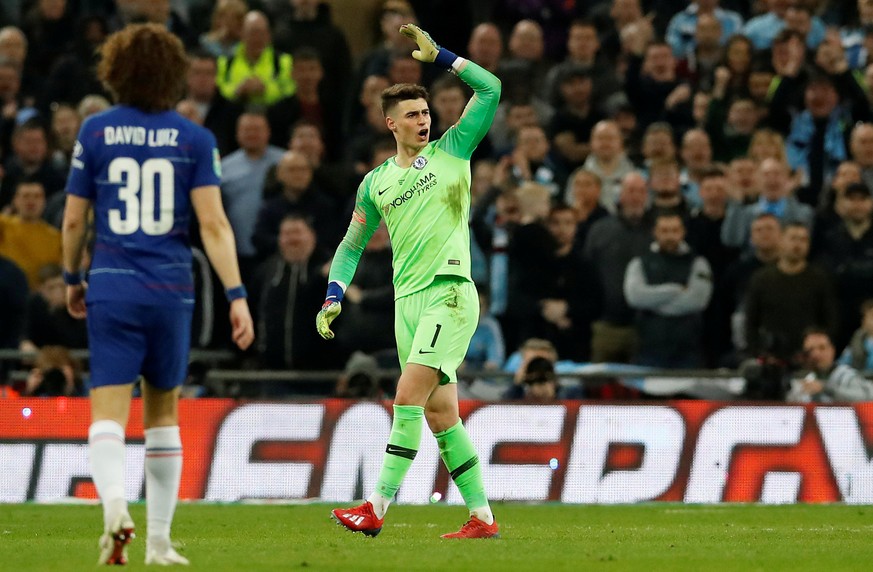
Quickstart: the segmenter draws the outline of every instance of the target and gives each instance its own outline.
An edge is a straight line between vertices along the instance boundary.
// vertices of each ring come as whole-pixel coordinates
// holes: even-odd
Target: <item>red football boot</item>
[[[365,503],[357,507],[346,509],[335,509],[331,511],[331,516],[336,522],[352,532],[361,532],[367,536],[374,537],[379,534],[383,526],[384,520],[376,517],[372,505],[369,501],[365,501]]]
[[[441,535],[441,538],[454,539],[499,538],[499,528],[496,520],[490,525],[475,516],[471,516],[469,520],[464,524],[458,532]]]

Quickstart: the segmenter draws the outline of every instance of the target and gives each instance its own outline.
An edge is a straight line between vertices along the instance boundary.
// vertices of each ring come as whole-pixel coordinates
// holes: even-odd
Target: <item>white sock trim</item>
[[[367,499],[373,506],[376,517],[382,519],[385,515],[391,503],[391,499],[388,499],[379,493],[374,491]]]
[[[470,511],[470,515],[475,517],[483,521],[489,525],[493,524],[494,520],[493,514],[489,506],[485,505],[487,506],[475,508]]]

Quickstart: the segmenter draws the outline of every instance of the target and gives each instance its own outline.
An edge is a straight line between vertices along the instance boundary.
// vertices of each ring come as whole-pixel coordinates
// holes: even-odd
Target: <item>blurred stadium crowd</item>
[[[504,92],[494,125],[473,157],[472,270],[482,298],[482,316],[468,356],[467,371],[518,370],[517,387],[532,357],[552,362],[634,364],[659,368],[736,368],[752,359],[759,375],[781,376],[800,367],[831,373],[837,361],[858,371],[873,370],[873,96],[873,0],[420,0],[348,1],[290,0],[12,0],[0,7],[0,348],[39,353],[37,362],[5,360],[0,371],[33,367],[27,381],[9,379],[6,393],[82,392],[82,366],[65,350],[88,347],[84,325],[66,315],[60,264],[60,231],[66,175],[81,121],[112,104],[93,74],[101,41],[131,21],[164,22],[189,48],[191,65],[177,111],[215,133],[221,154],[223,201],[231,221],[257,327],[256,349],[232,359],[233,368],[281,370],[350,370],[335,390],[340,394],[375,395],[379,384],[348,382],[377,366],[395,367],[390,242],[384,228],[372,237],[345,300],[333,343],[317,336],[313,319],[323,299],[329,258],[344,232],[363,174],[393,156],[396,147],[380,113],[379,92],[395,82],[421,83],[431,90],[432,141],[458,121],[470,92],[455,76],[423,66],[409,55],[414,46],[396,32],[402,23],[417,22],[442,44],[497,74]],[[206,349],[228,348],[227,306],[193,231],[198,303],[191,346]],[[809,329],[830,344],[830,364],[810,363]],[[537,361],[529,378],[552,379],[548,366]],[[612,397],[607,384],[587,397]],[[514,386],[510,398],[527,393]]]

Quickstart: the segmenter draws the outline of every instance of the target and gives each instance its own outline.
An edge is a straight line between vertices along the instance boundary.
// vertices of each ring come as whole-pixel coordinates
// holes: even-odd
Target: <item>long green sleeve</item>
[[[474,90],[474,94],[468,103],[458,123],[449,129],[438,142],[437,146],[448,153],[456,157],[469,160],[476,147],[486,134],[490,128],[499,103],[501,90],[501,83],[498,78],[480,66],[471,61],[467,60],[465,65],[457,75]]]

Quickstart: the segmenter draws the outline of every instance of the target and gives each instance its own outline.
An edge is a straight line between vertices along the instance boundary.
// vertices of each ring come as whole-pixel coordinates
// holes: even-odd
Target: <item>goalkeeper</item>
[[[332,518],[350,530],[374,537],[380,532],[388,506],[400,486],[418,450],[425,420],[436,437],[441,455],[471,514],[458,532],[446,534],[442,538],[491,538],[499,535],[485,492],[481,468],[474,446],[459,418],[456,370],[462,362],[478,321],[478,296],[470,275],[470,242],[468,226],[470,203],[470,156],[489,129],[499,102],[500,82],[493,74],[439,46],[416,25],[402,25],[399,32],[419,44],[412,54],[417,60],[436,64],[456,74],[476,91],[458,122],[437,141],[429,142],[431,120],[425,87],[409,84],[396,84],[381,93],[382,113],[397,142],[397,154],[367,174],[358,189],[355,209],[347,232],[337,250],[330,269],[326,300],[316,320],[319,333],[328,340],[334,337],[329,325],[340,313],[344,291],[351,282],[364,246],[384,217],[392,243],[395,296],[395,332],[402,373],[397,383],[393,423],[375,492],[360,507],[332,510]]]

